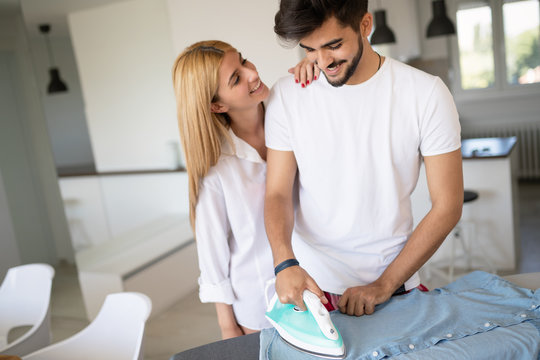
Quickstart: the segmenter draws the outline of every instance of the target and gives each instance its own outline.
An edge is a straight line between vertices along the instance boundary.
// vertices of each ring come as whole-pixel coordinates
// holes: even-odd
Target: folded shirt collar
[[[229,130],[229,135],[234,146],[233,148],[228,141],[224,139],[222,143],[222,154],[227,155],[233,156],[253,162],[258,163],[265,163],[265,162],[254,148],[242,139],[237,136],[230,127]]]

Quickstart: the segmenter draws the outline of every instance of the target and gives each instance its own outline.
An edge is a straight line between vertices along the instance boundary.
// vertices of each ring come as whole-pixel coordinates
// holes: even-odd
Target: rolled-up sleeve
[[[210,174],[202,180],[196,210],[196,221],[195,228],[200,272],[199,283],[199,295],[201,302],[216,302],[232,304],[235,298],[231,283],[229,267],[230,261],[230,251],[228,242],[230,231],[230,227],[222,189],[218,176]]]

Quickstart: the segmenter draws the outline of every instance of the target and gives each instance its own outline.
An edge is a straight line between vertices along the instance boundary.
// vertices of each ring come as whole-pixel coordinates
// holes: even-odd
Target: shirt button
[[[538,305],[533,305],[535,304],[531,305],[531,309],[537,308],[535,307]]]
[[[372,356],[374,357],[376,357],[380,354],[376,351],[373,351]]]
[[[449,333],[447,334],[446,335],[447,338],[452,338],[453,336],[453,334]]]
[[[487,321],[484,325],[484,327],[489,327],[492,325],[488,322]]]
[[[409,349],[413,350],[415,347],[413,344],[409,344],[408,348],[409,346]]]
[[[524,318],[528,315],[524,314],[519,315],[522,317],[520,318]]]

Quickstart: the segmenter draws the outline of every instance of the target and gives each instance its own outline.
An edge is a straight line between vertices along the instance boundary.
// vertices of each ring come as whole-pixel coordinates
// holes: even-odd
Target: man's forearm
[[[461,203],[457,202],[456,204],[437,207],[434,206],[418,225],[408,240],[401,252],[387,268],[378,280],[390,286],[393,292],[405,282],[427,262],[444,241],[446,237],[460,219],[461,213]]]
[[[424,158],[428,187],[432,205],[431,209],[418,225],[411,235],[401,252],[381,276],[378,281],[385,286],[394,287],[393,291],[406,281],[425,264],[440,246],[448,234],[460,219],[463,203],[463,183],[461,149],[452,152]]]
[[[274,262],[274,266],[287,259],[294,258],[291,242],[291,237],[294,224],[294,214],[292,198],[278,195],[267,195],[265,201],[264,217],[267,236],[269,240],[272,251]]]

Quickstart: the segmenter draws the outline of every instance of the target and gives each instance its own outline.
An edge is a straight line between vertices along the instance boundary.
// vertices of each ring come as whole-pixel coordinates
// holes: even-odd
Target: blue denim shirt
[[[436,358],[483,359],[500,359],[500,354],[514,354],[501,358],[518,359],[538,359],[540,350],[540,289],[534,291],[519,287],[495,275],[477,271],[470,274],[444,287],[426,293],[415,290],[405,295],[394,297],[385,303],[377,306],[373,315],[357,317],[345,315],[335,311],[331,313],[332,320],[342,335],[347,351],[346,359],[379,359],[396,356],[400,359],[432,359]],[[313,357],[290,347],[282,340],[274,329],[264,329],[260,336],[260,359],[312,359]]]

